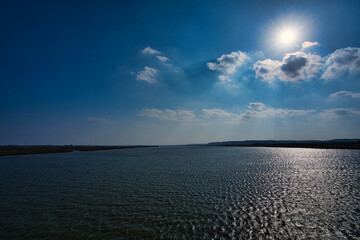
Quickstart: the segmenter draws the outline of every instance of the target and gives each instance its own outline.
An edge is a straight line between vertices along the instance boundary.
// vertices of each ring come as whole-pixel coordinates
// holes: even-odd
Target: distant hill
[[[208,145],[213,146],[232,146],[255,147],[282,147],[305,148],[314,148],[337,149],[360,149],[360,139],[336,139],[332,140],[323,141],[317,140],[260,140],[256,140],[236,141],[214,142],[208,143]]]

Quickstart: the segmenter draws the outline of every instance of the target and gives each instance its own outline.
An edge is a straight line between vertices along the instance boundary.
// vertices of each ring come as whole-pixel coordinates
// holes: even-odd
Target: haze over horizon
[[[151,145],[183,144],[238,140],[323,140],[353,138],[360,138],[360,17],[360,2],[331,0],[311,1],[260,1],[136,1],[102,2],[92,1],[85,3],[34,1],[0,1],[1,56],[0,79],[0,145],[17,144]]]

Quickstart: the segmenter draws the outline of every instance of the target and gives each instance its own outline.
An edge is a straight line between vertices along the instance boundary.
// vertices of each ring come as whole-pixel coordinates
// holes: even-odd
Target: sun
[[[287,14],[282,14],[277,17],[273,19],[269,19],[268,26],[263,28],[264,29],[262,39],[263,46],[264,50],[280,58],[283,57],[283,53],[288,53],[292,51],[298,50],[302,47],[301,43],[310,38],[309,33],[314,32],[315,22],[312,17],[306,14],[298,14],[294,12],[291,12]]]
[[[285,46],[290,46],[294,44],[298,39],[298,31],[294,28],[284,28],[286,29],[281,29],[277,34],[277,40],[280,45]]]

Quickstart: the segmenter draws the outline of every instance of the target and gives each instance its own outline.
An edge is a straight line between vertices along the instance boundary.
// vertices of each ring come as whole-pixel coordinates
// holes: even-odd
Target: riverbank
[[[237,141],[215,142],[209,143],[208,146],[228,146],[251,147],[275,147],[298,148],[308,148],[331,149],[360,149],[360,139],[336,139],[332,140],[325,141],[311,140],[304,141],[282,140],[277,141],[275,140],[257,140]]]
[[[0,146],[0,156],[14,155],[35,154],[58,153],[62,153],[76,151],[89,151],[108,150],[121,149],[136,148],[157,147],[159,146],[102,146],[90,146],[78,145],[80,146],[74,145],[36,145],[26,146],[10,145],[5,146]]]

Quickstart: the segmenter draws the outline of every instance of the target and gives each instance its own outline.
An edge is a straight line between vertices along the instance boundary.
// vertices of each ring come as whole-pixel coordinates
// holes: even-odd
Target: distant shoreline
[[[144,146],[140,145],[136,146],[91,146],[65,145],[61,146],[53,145],[35,145],[25,146],[11,145],[6,146],[0,146],[0,156],[18,155],[35,154],[61,153],[71,152],[76,151],[91,151],[108,150],[123,149],[136,148],[159,147],[157,146]]]
[[[207,146],[227,146],[250,147],[274,147],[297,148],[308,148],[331,149],[355,149],[360,150],[360,139],[333,139],[335,140],[324,141],[320,141],[312,140],[304,141],[282,140],[277,141],[275,140],[258,140],[236,141],[216,142],[208,143]]]
[[[272,147],[295,148],[306,148],[329,149],[347,149],[360,150],[360,139],[336,139],[332,140],[326,141],[309,140],[305,141],[285,140],[257,140],[235,141],[213,142],[206,144],[193,144],[196,146],[220,146],[243,147]],[[77,151],[90,151],[109,150],[122,149],[139,148],[158,147],[158,145],[145,145],[123,146],[98,146],[76,145],[31,145],[27,146],[13,145],[4,145],[0,147],[0,156],[18,155],[35,154],[62,153]]]

